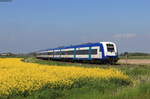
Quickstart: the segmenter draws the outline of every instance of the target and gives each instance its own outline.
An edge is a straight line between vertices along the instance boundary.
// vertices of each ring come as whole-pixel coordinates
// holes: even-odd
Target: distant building
[[[9,52],[7,53],[0,53],[0,56],[14,56],[15,54]]]

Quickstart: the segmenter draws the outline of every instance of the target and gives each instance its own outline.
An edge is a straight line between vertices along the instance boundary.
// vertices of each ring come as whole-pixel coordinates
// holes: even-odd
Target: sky
[[[26,53],[49,48],[54,48],[60,46],[74,45],[88,42],[92,42],[111,41],[116,43],[120,52],[150,52],[150,5],[150,0],[0,0],[0,52]]]

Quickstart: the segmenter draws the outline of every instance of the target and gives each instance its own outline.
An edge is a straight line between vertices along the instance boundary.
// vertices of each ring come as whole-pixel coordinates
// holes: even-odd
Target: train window
[[[56,51],[58,52],[54,52],[54,55],[60,55],[61,54],[60,51]]]
[[[53,52],[48,52],[48,55],[53,55]]]
[[[57,50],[56,55],[60,55],[61,53],[62,52],[58,51]]]
[[[57,52],[54,52],[54,55],[57,55]]]
[[[74,51],[61,51],[61,55],[73,55],[74,53]]]
[[[99,52],[102,52],[102,50],[99,46]]]
[[[60,53],[61,55],[65,55],[65,51],[61,51]]]
[[[97,54],[97,49],[91,49],[91,54]]]
[[[89,54],[89,50],[76,50],[76,54],[79,55],[84,55]]]
[[[97,54],[97,49],[91,49],[91,51],[87,50],[77,50],[76,53],[77,55],[81,55],[92,54],[92,55]]]
[[[110,52],[114,52],[114,45],[112,44],[106,44],[107,46],[107,51]]]
[[[69,55],[73,55],[74,53],[74,51],[67,51],[66,54]]]

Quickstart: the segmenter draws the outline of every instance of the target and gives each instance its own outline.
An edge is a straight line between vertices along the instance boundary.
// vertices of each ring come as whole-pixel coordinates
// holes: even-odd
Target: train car
[[[118,60],[118,53],[117,48],[115,43],[111,42],[101,42],[97,43],[90,43],[78,45],[68,46],[66,47],[62,47],[50,49],[44,50],[37,52],[37,53],[36,57],[38,58],[45,59],[49,59],[64,60],[81,61],[85,60],[88,61],[96,61],[102,63],[116,63]]]

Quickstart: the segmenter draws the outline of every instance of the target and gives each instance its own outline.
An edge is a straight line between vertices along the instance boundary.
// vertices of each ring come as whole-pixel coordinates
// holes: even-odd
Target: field
[[[77,63],[70,63],[54,61],[49,61],[39,60],[35,58],[0,58],[0,76],[0,90],[0,99],[142,99],[149,99],[150,95],[150,64],[128,64],[127,66],[122,64],[112,65],[85,64]]]
[[[135,55],[137,54],[133,55],[132,54],[130,55],[129,53],[128,58],[129,59],[150,59],[150,55],[149,54],[147,55],[148,54],[144,55],[146,54],[142,55]],[[120,56],[121,59],[126,59],[126,57],[124,56]],[[134,54],[134,53],[133,52],[133,54]]]
[[[127,59],[129,60],[123,59],[121,59],[117,62],[124,64],[126,64],[127,61],[127,64],[150,64],[150,59]]]

